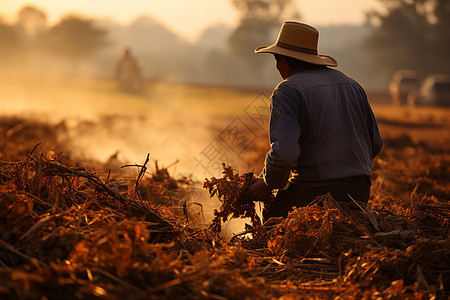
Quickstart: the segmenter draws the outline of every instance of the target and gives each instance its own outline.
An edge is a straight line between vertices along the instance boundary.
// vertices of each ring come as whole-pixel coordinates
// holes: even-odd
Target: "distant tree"
[[[434,38],[433,38],[436,42],[436,49],[437,57],[443,60],[443,64],[439,66],[442,70],[444,69],[448,73],[450,69],[450,57],[449,53],[450,45],[450,1],[446,0],[436,0],[436,3],[434,7],[434,11],[435,23],[433,24]]]
[[[41,10],[30,5],[26,5],[19,10],[17,14],[16,20],[16,24],[25,34],[29,36],[33,36],[44,31],[46,27],[47,20],[47,16],[45,12]]]
[[[15,27],[7,24],[0,20],[0,61],[4,62],[8,62],[18,51],[21,46],[21,41],[20,36],[17,31]]]
[[[448,72],[450,65],[450,58],[448,51],[450,44],[450,2],[446,0],[380,0],[386,8],[387,13],[371,12],[369,18],[370,23],[375,26],[375,30],[368,40],[366,44],[373,54],[377,66],[391,72],[402,68],[415,69],[424,74],[438,72]]]
[[[294,6],[292,0],[230,0],[240,15],[240,19],[239,24],[230,37],[229,42],[232,53],[243,59],[256,74],[260,74],[261,68],[261,57],[254,55],[253,50],[259,46],[264,46],[272,42],[285,18],[298,19],[299,15]]]
[[[63,18],[60,22],[49,29],[42,38],[41,43],[42,47],[52,54],[71,60],[73,64],[77,64],[82,60],[90,57],[94,54],[107,43],[106,38],[107,32],[104,30],[96,27],[91,20],[75,15],[70,15]]]

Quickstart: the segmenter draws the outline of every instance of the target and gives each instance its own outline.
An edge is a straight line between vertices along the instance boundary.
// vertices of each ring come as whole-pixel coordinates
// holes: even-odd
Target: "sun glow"
[[[237,22],[238,18],[230,0],[193,0],[189,1],[181,0],[157,1],[134,0],[122,1],[116,0],[112,1],[100,0],[1,0],[0,5],[1,16],[9,20],[14,19],[18,10],[25,5],[29,4],[37,7],[47,12],[48,21],[52,23],[57,22],[61,16],[70,13],[77,13],[94,18],[108,18],[124,23],[129,23],[138,16],[148,15],[160,20],[177,33],[189,39],[193,39],[205,28],[216,23],[224,23],[233,27]],[[339,1],[327,0],[312,1],[300,0],[293,0],[299,12],[302,20],[317,26],[333,24],[360,24],[364,22],[366,11],[381,5],[375,0],[366,1],[354,0],[343,0]]]

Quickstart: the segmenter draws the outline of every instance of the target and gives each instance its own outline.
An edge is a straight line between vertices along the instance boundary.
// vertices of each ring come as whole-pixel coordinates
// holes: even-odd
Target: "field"
[[[247,234],[238,235],[244,229],[241,221],[224,222],[221,235],[209,228],[214,210],[222,205],[217,196],[210,198],[208,191],[202,187],[205,178],[222,178],[221,162],[225,162],[235,169],[225,194],[232,198],[242,192],[246,174],[260,172],[268,145],[266,129],[269,91],[246,90],[151,83],[142,94],[126,94],[117,91],[113,82],[105,80],[59,79],[40,81],[2,78],[0,91],[3,114],[0,118],[1,149],[0,160],[0,299],[338,299],[414,299],[447,298],[450,294],[450,109],[391,106],[383,93],[369,93],[384,142],[383,150],[374,161],[370,204],[357,213],[340,206],[328,197],[322,197],[323,204],[294,210],[287,218],[249,228]]]

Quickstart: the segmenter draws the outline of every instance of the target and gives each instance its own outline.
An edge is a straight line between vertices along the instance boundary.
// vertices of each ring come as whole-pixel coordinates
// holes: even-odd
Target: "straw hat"
[[[269,53],[278,54],[294,58],[306,62],[318,65],[335,67],[339,64],[333,57],[325,55],[319,55],[317,51],[318,38],[319,34],[315,28],[303,23],[301,23],[290,21],[288,21],[283,24],[276,42],[272,45],[268,46],[260,47],[255,50],[255,53]]]

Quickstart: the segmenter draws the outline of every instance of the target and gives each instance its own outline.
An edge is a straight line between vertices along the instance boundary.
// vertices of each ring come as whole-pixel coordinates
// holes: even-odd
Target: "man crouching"
[[[330,68],[338,66],[336,60],[330,56],[319,55],[317,51],[318,31],[309,25],[295,22],[284,22],[277,40],[274,45],[257,48],[254,53],[272,53],[275,57],[277,69],[284,80],[275,88],[271,97],[271,110],[269,130],[270,148],[266,156],[264,169],[260,177],[249,189],[249,195],[256,201],[263,200],[275,189],[279,189],[273,204],[264,213],[264,219],[282,216],[286,217],[288,212],[292,207],[306,206],[318,196],[330,193],[337,202],[352,202],[350,198],[367,204],[370,195],[372,160],[381,151],[382,141],[375,118],[364,90],[358,83],[341,72]]]

